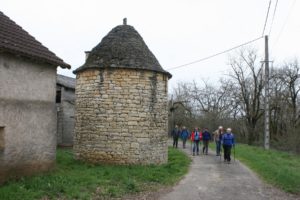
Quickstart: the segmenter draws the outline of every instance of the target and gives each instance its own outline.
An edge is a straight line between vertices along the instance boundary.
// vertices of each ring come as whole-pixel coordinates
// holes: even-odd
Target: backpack
[[[184,139],[186,139],[188,136],[189,135],[187,130],[183,130],[181,133],[181,137]]]

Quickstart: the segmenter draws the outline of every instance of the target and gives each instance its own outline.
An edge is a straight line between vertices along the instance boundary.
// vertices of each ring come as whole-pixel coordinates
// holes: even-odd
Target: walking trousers
[[[224,153],[224,160],[230,162],[231,160],[231,156],[230,158],[231,154],[231,147],[233,146],[229,145],[223,145]]]

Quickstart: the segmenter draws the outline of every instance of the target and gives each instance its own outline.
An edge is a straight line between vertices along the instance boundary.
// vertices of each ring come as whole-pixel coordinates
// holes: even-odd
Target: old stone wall
[[[139,164],[158,164],[167,162],[167,90],[167,82],[168,78],[164,74],[151,71],[128,69],[119,69],[107,68],[105,69],[91,69],[83,71],[77,74],[76,87],[76,101],[74,150],[76,158],[95,163]]]
[[[2,127],[3,147],[0,153],[0,183],[10,176],[18,176],[31,174],[49,169],[53,167],[55,163],[56,151],[56,119],[55,96],[56,74],[56,67],[50,66],[45,64],[41,65],[21,58],[3,54],[0,55],[0,127]]]
[[[61,102],[56,104],[58,108],[57,117],[58,117],[57,126],[57,139],[58,145],[65,146],[69,146],[73,145],[73,138],[75,122],[74,116],[75,108],[75,90],[73,89],[67,88],[60,86],[61,94]]]
[[[57,140],[57,145],[61,145],[62,144],[63,128],[63,113],[61,103],[56,103],[57,111],[57,138],[56,136]]]

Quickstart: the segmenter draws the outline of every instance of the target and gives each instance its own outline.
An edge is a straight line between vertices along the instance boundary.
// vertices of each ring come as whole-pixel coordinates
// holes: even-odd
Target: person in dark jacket
[[[172,134],[171,134],[173,138],[173,148],[176,147],[177,149],[178,145],[178,141],[180,134],[180,128],[179,130],[178,125],[176,125],[172,132]]]
[[[186,148],[186,143],[188,136],[189,138],[189,133],[185,126],[183,126],[182,129],[181,133],[181,137],[183,144],[183,148]]]
[[[206,127],[202,133],[203,147],[202,151],[203,149],[203,154],[206,153],[204,154],[208,155],[208,148],[209,142],[211,139],[211,134],[209,132],[207,128]]]
[[[235,144],[234,135],[232,132],[231,128],[227,128],[226,133],[225,132],[222,136],[222,141],[224,152],[224,162],[226,162],[230,163],[231,159],[231,150],[232,146],[236,145]]]

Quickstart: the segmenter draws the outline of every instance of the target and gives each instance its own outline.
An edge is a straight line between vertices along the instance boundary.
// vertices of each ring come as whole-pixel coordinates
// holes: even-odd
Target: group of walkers
[[[216,156],[221,156],[222,147],[223,147],[224,153],[224,161],[230,163],[231,159],[231,150],[233,146],[234,148],[235,142],[234,133],[233,135],[231,128],[227,128],[225,132],[223,128],[224,127],[220,126],[219,126],[217,130],[213,132],[213,138],[212,136],[208,129],[209,128],[205,128],[201,131],[196,127],[195,126],[194,130],[190,133],[184,125],[181,129],[176,125],[171,134],[172,134],[173,140],[173,148],[177,148],[178,146],[178,141],[180,137],[182,141],[183,148],[186,148],[186,142],[189,138],[192,143],[192,152],[193,156],[198,155],[199,155],[199,150],[201,141],[203,142],[203,146],[202,151],[203,154],[208,155],[208,150],[209,142],[213,140],[216,144]]]

